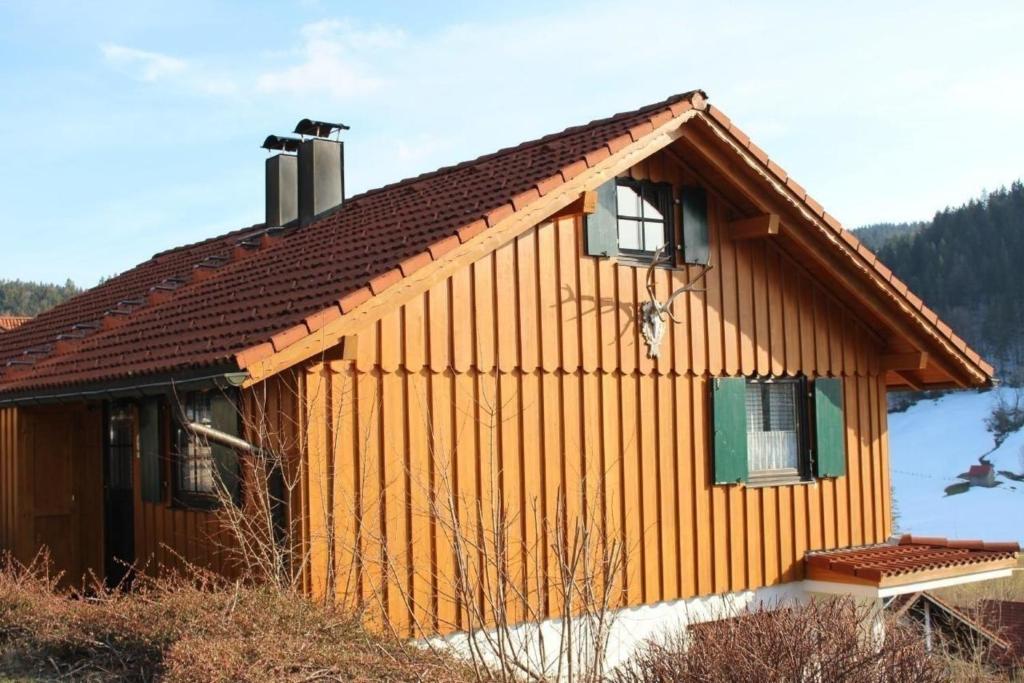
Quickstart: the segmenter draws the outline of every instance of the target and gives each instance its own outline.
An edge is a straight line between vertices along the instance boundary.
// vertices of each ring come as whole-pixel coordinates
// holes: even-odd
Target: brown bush
[[[131,592],[109,591],[98,585],[72,592],[58,588],[56,579],[47,575],[42,559],[26,568],[6,558],[0,561],[0,678],[193,681],[299,681],[322,680],[371,681],[471,681],[473,673],[452,659],[365,632],[356,615],[344,614],[313,604],[300,595],[266,587],[231,583],[200,572],[152,579],[140,578]]]
[[[872,616],[868,609],[850,600],[832,599],[770,611],[755,612],[692,627],[686,632],[676,632],[657,642],[650,642],[613,675],[614,680],[624,683],[731,681],[736,683],[772,681],[798,681],[924,683],[950,680],[945,659],[927,654],[919,635],[895,622],[884,623],[884,636],[878,637],[866,626]]]

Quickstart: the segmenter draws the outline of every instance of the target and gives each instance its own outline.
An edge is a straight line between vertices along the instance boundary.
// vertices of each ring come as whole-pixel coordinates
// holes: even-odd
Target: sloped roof
[[[830,551],[807,553],[807,579],[832,581],[839,580],[882,587],[911,583],[939,573],[968,574],[1015,566],[1020,548],[1016,542],[997,543],[978,541],[962,541],[904,535],[898,542]]]
[[[11,331],[19,327],[32,318],[28,316],[24,316],[0,315],[0,334]]]
[[[791,187],[799,187],[717,109],[706,106],[704,92],[692,90],[630,112],[622,113],[348,198],[342,206],[301,229],[280,230],[257,225],[163,253],[45,313],[11,333],[0,336],[0,397],[49,392],[147,375],[215,367],[238,368],[280,351],[337,319],[396,282],[623,150],[694,109],[709,115]],[[833,227],[896,293],[914,304],[911,294],[861,245],[800,188],[800,199]],[[927,324],[954,344],[970,362],[984,362],[932,314]]]

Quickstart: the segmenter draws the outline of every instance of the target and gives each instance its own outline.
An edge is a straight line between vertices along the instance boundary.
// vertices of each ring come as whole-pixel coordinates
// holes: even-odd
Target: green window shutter
[[[702,187],[689,186],[683,188],[681,207],[683,244],[684,248],[684,262],[692,264],[708,264],[710,257],[707,200],[706,192]]]
[[[586,216],[586,250],[588,255],[603,257],[617,256],[618,252],[618,242],[616,188],[616,182],[613,178],[597,188],[597,202],[595,212]]]
[[[715,378],[712,382],[712,403],[714,434],[714,480],[716,484],[729,484],[746,481],[748,477],[747,427],[746,422],[746,379],[742,378]]]
[[[843,381],[838,378],[817,378],[814,382],[814,401],[816,448],[816,477],[835,477],[845,475],[846,469],[845,434],[843,404]]]
[[[217,467],[219,477],[234,501],[240,504],[240,484],[239,461],[236,450],[228,446],[210,440],[213,457]],[[230,396],[219,391],[215,391],[210,394],[210,411],[212,428],[219,431],[236,437],[240,436],[240,418],[238,408]]]
[[[163,498],[163,489],[161,459],[162,444],[160,422],[160,402],[158,398],[147,398],[142,401],[139,407],[139,448],[142,500],[146,502],[161,502]]]

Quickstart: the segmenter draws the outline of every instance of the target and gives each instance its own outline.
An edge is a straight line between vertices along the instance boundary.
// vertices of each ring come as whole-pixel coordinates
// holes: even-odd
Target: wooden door
[[[77,508],[73,451],[75,433],[78,421],[76,413],[42,410],[33,412],[32,418],[28,423],[29,462],[32,470],[32,542],[34,549],[47,548],[54,569],[66,572],[69,577],[81,575]]]

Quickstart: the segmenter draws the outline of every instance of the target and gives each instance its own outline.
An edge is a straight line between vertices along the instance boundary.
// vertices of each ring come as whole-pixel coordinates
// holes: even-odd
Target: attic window
[[[627,178],[618,178],[616,184],[616,210],[618,245],[620,253],[646,256],[652,254],[664,245],[668,245],[670,254],[673,242],[672,235],[672,188],[670,184]]]

